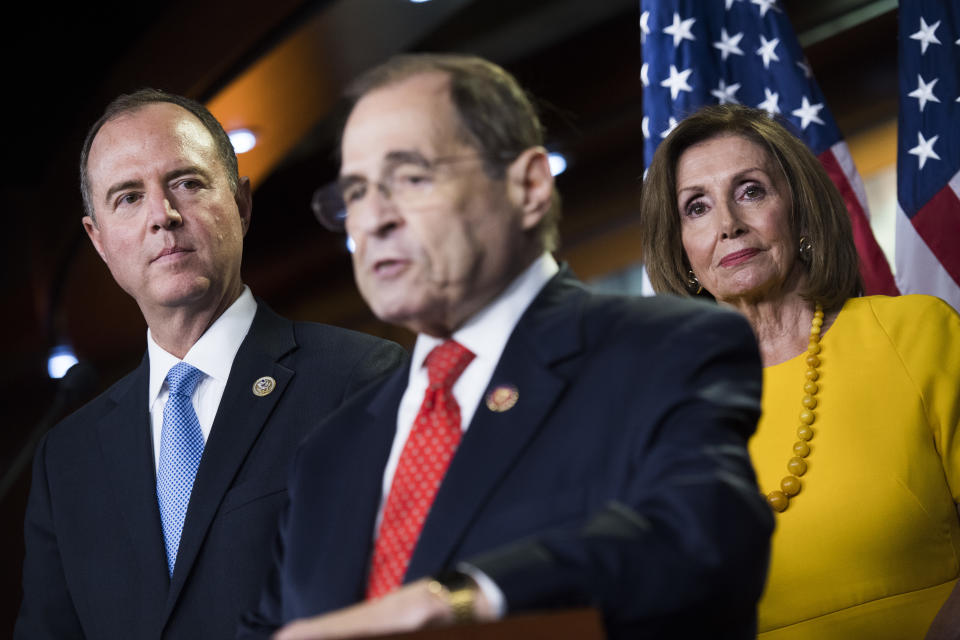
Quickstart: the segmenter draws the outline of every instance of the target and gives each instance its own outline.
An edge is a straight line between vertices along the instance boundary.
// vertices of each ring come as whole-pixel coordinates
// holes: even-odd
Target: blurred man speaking
[[[523,91],[503,69],[477,58],[427,55],[397,57],[359,79],[350,93],[354,103],[342,136],[342,166],[337,190],[343,202],[326,206],[331,215],[345,206],[345,228],[357,246],[352,258],[358,287],[376,316],[419,333],[410,366],[347,404],[305,442],[292,470],[290,511],[284,516],[277,571],[245,629],[250,638],[284,625],[277,638],[325,638],[395,631],[465,620],[488,620],[515,611],[588,605],[601,609],[611,638],[666,637],[696,631],[713,638],[753,638],[756,600],[762,590],[772,519],[757,490],[745,446],[759,413],[760,367],[755,341],[743,319],[708,306],[672,299],[631,299],[593,295],[551,256],[557,233],[558,203],[537,116]]]
[[[16,638],[223,638],[232,636],[240,613],[254,604],[268,566],[278,515],[286,500],[285,471],[295,447],[317,421],[337,407],[347,395],[402,361],[402,350],[391,343],[333,327],[288,321],[274,314],[243,285],[240,273],[243,240],[251,221],[250,182],[238,177],[236,156],[222,127],[200,103],[150,89],[116,99],[89,132],[81,158],[81,183],[86,211],[83,226],[117,283],[135,299],[148,326],[146,355],[138,368],[52,430],[38,447],[25,526],[24,598],[15,630]]]

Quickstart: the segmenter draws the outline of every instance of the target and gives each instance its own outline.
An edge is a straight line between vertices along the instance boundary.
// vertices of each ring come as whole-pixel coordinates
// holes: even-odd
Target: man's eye
[[[176,183],[176,187],[188,190],[196,190],[202,188],[203,184],[198,180],[194,178],[187,178],[180,181]]]
[[[141,199],[140,194],[136,193],[128,193],[121,196],[118,200],[118,205],[131,205],[136,203]]]
[[[396,172],[391,178],[390,182],[397,188],[405,189],[406,188],[418,188],[423,187],[432,183],[432,174],[423,170],[411,169]]]
[[[364,197],[366,190],[366,185],[358,183],[354,183],[342,189],[342,196],[344,203],[349,204],[357,202]]]

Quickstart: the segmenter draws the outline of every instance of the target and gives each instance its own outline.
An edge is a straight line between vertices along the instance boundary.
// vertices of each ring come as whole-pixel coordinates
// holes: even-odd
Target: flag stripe
[[[818,158],[837,187],[845,201],[852,225],[854,239],[860,258],[860,270],[865,290],[873,294],[898,295],[899,291],[885,257],[873,234],[867,214],[856,191],[849,181],[841,163],[834,153],[839,144],[843,144],[844,148],[841,153],[845,150],[845,143],[839,143],[829,150],[821,154]]]
[[[960,286],[960,253],[956,246],[960,239],[960,199],[952,188],[947,184],[910,220],[919,235],[955,282]]]
[[[956,309],[960,309],[960,288],[919,235],[904,211],[898,206],[896,221],[896,279],[901,292],[905,294],[923,293],[935,295],[948,303]]]

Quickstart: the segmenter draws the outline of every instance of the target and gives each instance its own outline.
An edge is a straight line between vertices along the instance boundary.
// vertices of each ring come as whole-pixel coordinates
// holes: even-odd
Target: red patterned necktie
[[[475,355],[454,340],[448,340],[432,350],[426,359],[429,383],[421,406],[402,451],[386,502],[374,549],[367,590],[367,599],[377,598],[393,590],[401,584],[427,514],[461,437],[460,409],[452,392],[453,385]]]

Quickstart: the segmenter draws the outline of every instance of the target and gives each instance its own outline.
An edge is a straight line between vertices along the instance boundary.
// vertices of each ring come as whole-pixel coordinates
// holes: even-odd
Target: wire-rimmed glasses
[[[347,216],[364,202],[372,188],[378,191],[379,195],[403,210],[412,211],[429,203],[434,195],[437,183],[450,175],[444,168],[470,160],[484,161],[483,157],[478,153],[444,157],[428,160],[418,153],[401,152],[389,154],[384,164],[380,180],[372,182],[358,176],[345,175],[338,180],[318,188],[313,194],[311,207],[317,220],[327,229],[334,232],[344,232]],[[515,157],[515,152],[503,159]]]

